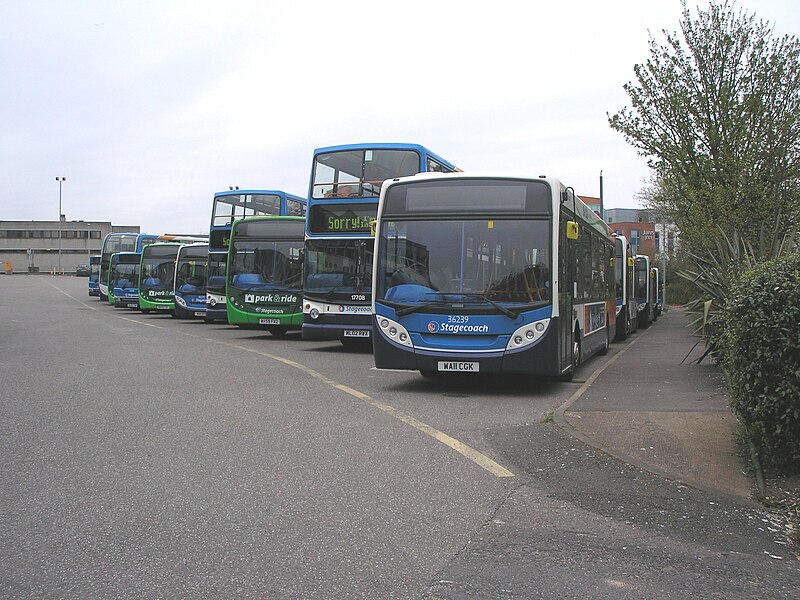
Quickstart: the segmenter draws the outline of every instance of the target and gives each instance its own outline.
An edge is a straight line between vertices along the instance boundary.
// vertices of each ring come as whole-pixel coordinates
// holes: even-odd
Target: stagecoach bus
[[[253,216],[304,216],[306,212],[306,199],[278,190],[236,190],[215,192],[212,210],[209,240],[208,274],[207,279],[206,321],[227,320],[226,277],[226,271],[231,230],[235,220]]]
[[[154,310],[161,312],[174,312],[174,274],[176,257],[182,244],[177,242],[158,242],[146,246],[141,253],[141,261],[139,277],[139,307],[142,313],[147,314]]]
[[[623,340],[631,333],[638,329],[638,309],[634,293],[635,289],[635,261],[630,242],[623,235],[615,235],[615,257],[614,262],[616,297],[616,340]]]
[[[227,272],[228,323],[243,327],[262,328],[277,336],[282,336],[291,330],[300,330],[303,321],[302,304],[302,258],[304,246],[305,217],[251,217],[234,222],[231,234]]]
[[[206,313],[206,286],[208,255],[208,243],[198,242],[182,245],[177,253],[173,286],[175,305],[173,315],[178,318],[204,318]]]
[[[369,344],[371,333],[371,301],[374,234],[372,230],[377,212],[378,199],[383,182],[389,179],[424,172],[451,172],[457,170],[455,166],[420,145],[383,143],[342,145],[316,149],[313,158],[306,229],[302,339],[339,340],[344,344]]]
[[[141,252],[144,246],[150,243],[157,241],[158,236],[151,234],[132,233],[120,232],[114,232],[106,235],[103,242],[99,273],[99,295],[101,300],[106,301],[109,293],[108,285],[110,261],[111,255],[118,252]]]
[[[457,173],[453,174],[427,174],[385,181],[379,203],[375,246],[372,317],[374,360],[377,368],[418,370],[427,377],[449,372],[470,373],[518,373],[570,379],[581,362],[596,353],[606,353],[615,333],[616,321],[613,261],[615,247],[606,224],[558,179],[546,177],[522,177]]]
[[[652,322],[654,317],[652,303],[653,302],[649,256],[644,255],[635,255],[635,294],[637,305],[639,327],[646,327]]]
[[[115,308],[139,308],[138,295],[138,289],[139,271],[141,259],[141,253],[133,252],[122,252],[112,254],[110,262],[109,289],[108,300]]]

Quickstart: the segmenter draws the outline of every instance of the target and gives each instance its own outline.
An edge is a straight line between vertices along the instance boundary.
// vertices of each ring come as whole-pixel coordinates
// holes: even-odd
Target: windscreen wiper
[[[512,310],[490,299],[484,295],[475,295],[491,305],[502,313],[506,316],[514,320],[516,320],[519,316],[519,312],[512,311]]]
[[[396,316],[401,317],[424,309],[431,308],[437,306],[441,306],[445,301],[438,301],[436,302],[432,302],[413,305],[408,305],[396,311]]]

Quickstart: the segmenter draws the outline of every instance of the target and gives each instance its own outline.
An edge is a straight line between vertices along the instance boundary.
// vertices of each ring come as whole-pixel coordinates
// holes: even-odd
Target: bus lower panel
[[[214,321],[218,320],[223,322],[227,322],[228,318],[227,313],[227,309],[224,305],[221,309],[217,307],[213,308],[207,305],[205,319],[207,321]]]
[[[250,313],[235,309],[230,309],[227,318],[229,324],[234,325],[246,326],[268,330],[274,328],[290,330],[300,330],[303,323],[303,312],[277,315],[278,314],[270,314]],[[276,324],[261,324],[260,319],[274,319],[280,322]]]
[[[460,354],[451,356],[445,355],[428,355],[401,349],[387,341],[383,334],[378,329],[377,325],[373,324],[373,342],[375,366],[379,368],[417,370],[423,372],[439,372],[439,362],[451,362],[455,361],[479,363],[479,373],[502,373],[541,376],[561,376],[558,337],[558,318],[553,318],[550,324],[549,330],[541,340],[529,349],[511,353],[505,353],[501,356],[480,358],[467,356]]]
[[[301,331],[303,340],[330,340],[353,339],[363,339],[368,340],[371,336],[371,328],[367,325],[318,325],[303,323]],[[347,336],[346,332],[367,332],[357,336],[353,335]]]
[[[206,315],[206,311],[205,307],[187,308],[180,307],[176,302],[175,307],[175,313],[176,317],[184,319],[200,318],[204,318]]]
[[[114,308],[126,308],[139,309],[139,304],[137,298],[129,299],[124,299],[115,297],[114,302]]]

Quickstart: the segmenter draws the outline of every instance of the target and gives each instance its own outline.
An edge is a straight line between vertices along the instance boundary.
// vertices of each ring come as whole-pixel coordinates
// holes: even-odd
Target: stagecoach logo
[[[428,331],[431,333],[435,333],[440,332],[446,334],[480,334],[489,332],[489,326],[486,324],[477,325],[473,324],[448,322],[444,323],[439,323],[432,321],[428,325]]]
[[[244,301],[249,304],[262,303],[296,304],[298,301],[298,296],[291,294],[282,294],[279,293],[275,294],[245,294]]]
[[[342,313],[371,313],[371,306],[360,306],[338,305],[338,311]]]

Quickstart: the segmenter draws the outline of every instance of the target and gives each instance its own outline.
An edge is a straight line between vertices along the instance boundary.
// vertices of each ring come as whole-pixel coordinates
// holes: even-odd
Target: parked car
[[[77,266],[75,275],[78,277],[89,277],[91,274],[91,268],[89,264],[82,263]]]

